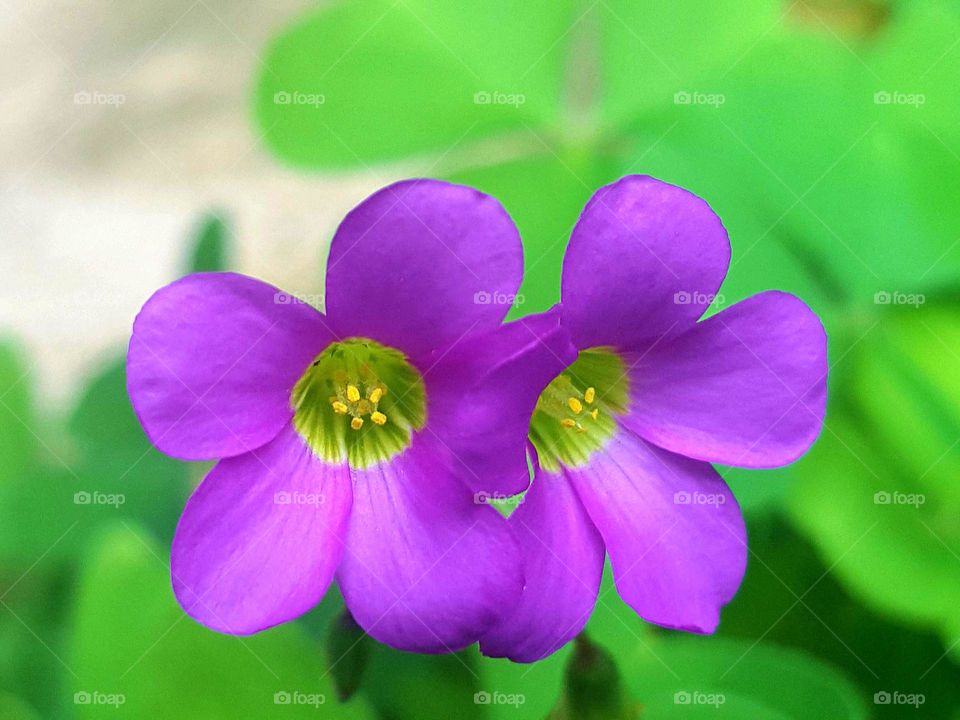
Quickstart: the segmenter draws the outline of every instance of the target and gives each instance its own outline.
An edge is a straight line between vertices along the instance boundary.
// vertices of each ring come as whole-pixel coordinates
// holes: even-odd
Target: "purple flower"
[[[530,423],[530,438],[538,460],[532,487],[510,520],[525,554],[526,589],[516,609],[480,641],[483,653],[530,662],[554,652],[583,628],[597,599],[605,553],[609,554],[618,593],[644,620],[667,627],[709,634],[717,627],[720,608],[734,596],[745,570],[747,549],[744,525],[736,500],[710,463],[757,468],[775,467],[794,461],[814,442],[824,419],[826,391],[826,337],[820,321],[801,300],[779,291],[763,292],[698,322],[723,281],[730,259],[730,243],[719,219],[703,200],[684,190],[647,177],[629,176],[599,190],[589,201],[572,233],[562,272],[562,324],[570,331],[580,356],[542,392]]]
[[[450,652],[476,641],[521,596],[522,558],[507,524],[493,508],[474,501],[474,492],[513,494],[527,486],[526,432],[540,389],[577,356],[555,312],[501,326],[509,304],[490,300],[513,297],[522,275],[522,246],[512,221],[496,201],[469,188],[428,180],[397,183],[374,194],[346,216],[332,241],[326,282],[326,315],[263,282],[232,273],[192,274],[158,291],[137,315],[128,355],[128,390],[138,417],[156,448],[185,460],[220,459],[189,499],[173,540],[171,569],[174,592],[186,612],[211,629],[234,634],[252,633],[299,616],[320,601],[334,576],[355,619],[373,638],[400,649],[425,652]]]

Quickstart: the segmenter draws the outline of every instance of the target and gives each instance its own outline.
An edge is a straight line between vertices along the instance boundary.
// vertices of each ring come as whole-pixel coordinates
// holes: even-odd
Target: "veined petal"
[[[628,176],[598,190],[589,201],[574,228],[564,261],[562,277],[562,300],[565,320],[579,348],[610,346],[625,348],[640,344],[644,339],[681,331],[692,325],[706,309],[725,277],[730,258],[730,244],[720,220],[704,200],[683,189],[646,176]]]
[[[306,304],[289,302],[290,298],[269,284],[235,273],[204,273],[187,276],[157,291],[144,306],[135,321],[127,357],[127,385],[132,404],[148,437],[159,450],[181,459],[200,460],[234,456],[262,446],[274,437],[291,418],[290,392],[301,373],[333,337],[320,313]]]
[[[626,354],[625,361],[630,368],[631,411],[623,422],[636,433],[665,449],[693,458],[743,467],[775,467],[794,461],[807,450],[819,434],[826,413],[827,339],[820,320],[801,300],[789,294],[771,291],[755,295],[705,320],[677,338],[662,341],[646,351]]]
[[[352,498],[350,475],[346,466],[328,466],[315,457],[298,434],[288,427],[266,446],[256,451],[219,462],[192,495],[180,520],[173,543],[171,569],[175,596],[188,614],[209,628],[231,634],[249,634],[296,618],[319,602],[331,581],[342,554]]]
[[[566,331],[560,326],[560,308],[556,307],[545,313],[529,316],[484,333],[473,334],[452,346],[436,352],[438,357],[425,373],[429,399],[428,421],[430,430],[440,437],[464,471],[463,476],[474,492],[495,495],[513,495],[526,489],[529,483],[529,469],[526,456],[528,427],[539,394],[555,376],[576,359],[577,354]]]
[[[522,503],[508,519],[522,548],[526,582],[523,595],[513,611],[481,639],[481,649],[484,655],[509,658],[516,662],[533,662],[554,653],[580,632],[589,618],[597,598],[604,562],[603,541],[566,477],[539,469],[533,483]]]
[[[713,633],[719,621],[720,608],[733,597],[745,572],[747,549],[745,527],[736,500],[722,479],[709,464],[680,457],[650,445],[623,428],[608,443],[605,450],[595,453],[586,467],[564,470],[604,540],[619,594],[644,620],[667,627],[702,633]]]
[[[416,361],[431,351],[454,342],[469,332],[496,328],[508,310],[522,277],[522,249],[517,229],[498,201],[471,188],[433,180],[420,179],[396,183],[374,193],[346,216],[333,238],[327,267],[326,308],[339,334],[366,336],[400,349]]]
[[[493,508],[475,501],[461,479],[452,472],[450,454],[420,433],[408,450],[393,460],[365,470],[354,471],[354,505],[346,548],[337,576],[346,604],[360,626],[376,640],[401,650],[429,653],[453,652],[473,643],[506,611],[516,603],[524,585],[519,550],[505,519]]]

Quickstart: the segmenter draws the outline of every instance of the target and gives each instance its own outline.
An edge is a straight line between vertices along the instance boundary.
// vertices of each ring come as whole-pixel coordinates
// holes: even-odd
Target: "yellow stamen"
[[[384,392],[381,388],[377,387],[370,393],[369,400],[373,403],[378,403],[383,396]]]
[[[568,428],[572,428],[576,426],[576,422],[572,419],[567,418],[560,420],[560,424],[564,427]]]
[[[358,417],[354,417],[351,421],[350,425],[353,430],[359,430],[363,425],[363,419]]]
[[[567,403],[570,408],[575,414],[579,414],[582,410],[583,406],[579,399],[571,397],[567,399]]]
[[[585,390],[584,396],[584,400],[589,404],[593,403],[595,396],[595,387],[590,387]]]
[[[591,418],[595,421],[599,418],[598,417],[599,409],[595,408],[590,413]]]
[[[346,405],[342,401],[337,400],[332,403],[332,408],[336,414],[346,414],[348,409]]]
[[[355,402],[359,401],[360,397],[359,391],[357,387],[353,385],[347,385],[346,393],[347,397],[351,402]]]
[[[583,426],[578,423],[576,426],[576,429],[578,433],[584,433],[586,430]]]
[[[385,424],[387,420],[386,415],[378,411],[376,411],[371,414],[371,420],[376,424],[381,426]]]

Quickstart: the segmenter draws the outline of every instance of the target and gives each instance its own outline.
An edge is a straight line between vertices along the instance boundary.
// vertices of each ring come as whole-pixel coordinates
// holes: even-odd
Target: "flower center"
[[[577,359],[545,388],[538,399],[529,427],[529,439],[536,449],[541,466],[551,472],[558,472],[562,466],[577,467],[587,463],[591,454],[602,448],[616,429],[616,416],[626,413],[629,385],[625,364],[619,355],[607,348],[592,348],[580,352]]]
[[[422,377],[401,352],[366,338],[351,338],[328,345],[304,372],[291,393],[294,426],[317,456],[332,463],[348,462],[351,467],[364,468],[394,457],[410,445],[412,432],[424,427],[426,406],[425,389]]]

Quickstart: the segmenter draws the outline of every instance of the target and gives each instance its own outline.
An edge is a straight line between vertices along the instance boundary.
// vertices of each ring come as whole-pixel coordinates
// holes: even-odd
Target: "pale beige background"
[[[266,42],[298,13],[315,5],[301,0],[188,0],[127,2],[6,0],[0,4],[0,305],[0,334],[14,334],[29,350],[42,403],[49,408],[66,400],[112,349],[124,347],[135,312],[152,291],[172,278],[183,265],[189,233],[205,210],[222,210],[234,233],[235,266],[296,292],[318,292],[322,279],[320,270],[332,229],[347,210],[379,185],[405,174],[401,167],[343,176],[308,175],[285,168],[266,152],[249,112],[251,88]],[[73,98],[78,91],[124,95],[122,105],[77,105]]]

